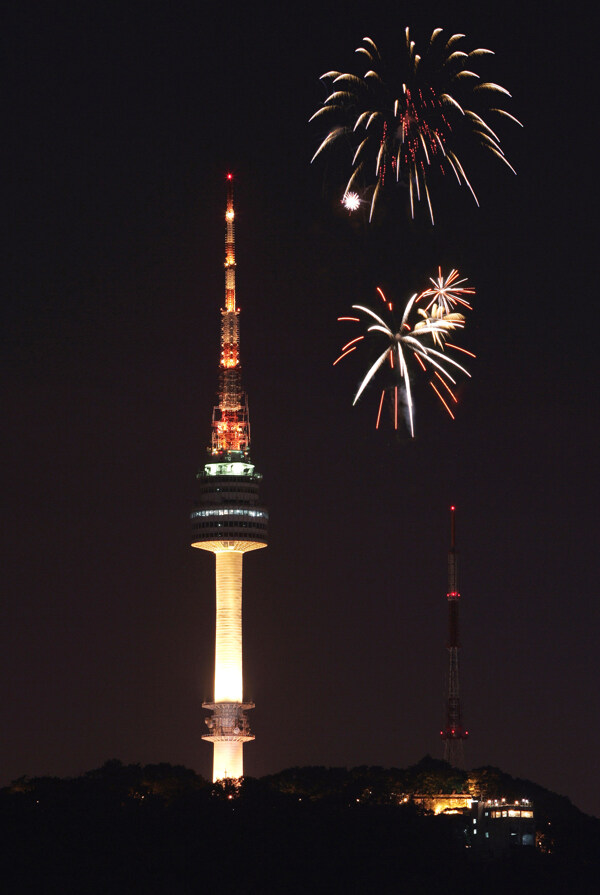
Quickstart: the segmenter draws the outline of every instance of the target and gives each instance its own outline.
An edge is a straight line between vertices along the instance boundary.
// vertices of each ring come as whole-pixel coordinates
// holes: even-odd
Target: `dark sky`
[[[327,1],[281,7],[277,17],[260,3],[225,12],[199,3],[18,4],[4,28],[6,224],[3,347],[3,592],[0,637],[1,784],[24,774],[77,774],[107,761],[183,763],[208,776],[212,766],[200,702],[211,695],[214,629],[214,560],[189,546],[189,512],[196,494],[195,473],[204,460],[217,384],[219,309],[223,299],[224,174],[236,175],[238,301],[242,309],[243,376],[250,403],[254,461],[262,474],[271,520],[269,548],[245,559],[244,608],[245,685],[257,739],[245,749],[246,773],[259,776],[296,764],[407,766],[428,753],[439,756],[446,662],[448,505],[456,503],[461,557],[462,691],[471,766],[491,764],[565,794],[583,810],[600,815],[600,785],[593,773],[600,730],[596,674],[600,613],[597,595],[597,409],[594,288],[596,148],[590,128],[595,78],[585,20],[572,7],[529,15],[522,4],[361,4]],[[435,183],[436,226],[432,232],[422,207],[411,224],[404,203],[390,204],[380,224],[369,228],[341,213],[335,193],[348,168],[339,154],[309,166],[319,136],[307,120],[325,97],[317,76],[332,68],[349,69],[362,36],[399,46],[407,23],[422,44],[438,24],[496,52],[486,71],[513,94],[510,109],[526,127],[502,127],[503,146],[519,175],[476,153],[469,168],[482,208],[450,181]],[[478,289],[464,341],[478,353],[454,423],[419,390],[414,442],[385,425],[375,432],[376,389],[351,406],[365,359],[331,366],[348,333],[335,319],[357,301],[374,303],[377,284],[402,302],[440,265],[459,268]]]

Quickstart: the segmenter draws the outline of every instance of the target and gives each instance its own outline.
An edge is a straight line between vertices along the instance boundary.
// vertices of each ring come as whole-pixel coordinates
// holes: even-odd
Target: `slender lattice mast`
[[[249,456],[250,440],[250,431],[247,402],[242,390],[239,342],[239,318],[240,310],[236,305],[235,274],[236,267],[235,254],[235,218],[233,198],[233,182],[232,175],[228,175],[228,186],[226,211],[225,260],[225,303],[222,309],[220,370],[219,387],[219,403],[213,412],[211,453],[215,457],[231,454],[242,454],[245,459]]]
[[[447,595],[449,614],[449,623],[447,647],[449,656],[448,689],[445,717],[445,728],[440,732],[444,745],[444,759],[455,767],[463,767],[465,759],[464,752],[464,742],[468,736],[468,731],[463,727],[459,687],[459,606],[460,594],[458,588],[458,554],[455,543],[455,507],[451,506],[451,544],[448,554],[448,588]]]
[[[191,515],[193,532],[192,546],[216,554],[216,625],[214,694],[212,702],[202,703],[212,714],[206,721],[209,731],[202,739],[213,743],[213,780],[243,777],[243,744],[254,739],[245,713],[255,705],[244,698],[242,663],[242,575],[243,553],[267,546],[268,512],[259,503],[259,484],[262,477],[250,461],[250,429],[247,401],[242,389],[239,344],[239,309],[236,305],[234,211],[232,174],[229,174],[226,212],[225,259],[225,303],[222,311],[218,404],[213,409],[211,445],[208,449],[208,461],[198,475],[201,485],[201,499]]]

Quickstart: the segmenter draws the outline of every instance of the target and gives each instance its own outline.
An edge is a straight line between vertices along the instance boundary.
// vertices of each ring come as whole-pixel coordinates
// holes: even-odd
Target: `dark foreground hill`
[[[22,778],[0,792],[0,821],[2,825],[0,879],[3,892],[18,893],[182,893],[351,893],[534,893],[597,892],[600,878],[600,821],[583,815],[567,800],[527,781],[516,780],[492,767],[464,773],[429,758],[406,770],[362,767],[353,769],[295,768],[258,780],[246,778],[241,785],[209,783],[190,770],[165,764],[142,767],[113,761],[76,779]],[[463,818],[426,813],[409,799],[411,794],[467,792],[483,797],[529,798],[534,802],[540,848],[513,849],[500,857],[483,859],[466,846]]]

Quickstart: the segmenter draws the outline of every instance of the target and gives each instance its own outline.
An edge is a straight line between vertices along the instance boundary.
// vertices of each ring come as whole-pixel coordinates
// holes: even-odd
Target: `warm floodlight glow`
[[[243,776],[243,743],[234,741],[223,741],[214,743],[213,768],[213,781],[222,780],[228,778],[233,778],[237,779]]]
[[[215,683],[214,696],[215,702],[242,702],[243,696],[242,661],[242,567],[243,553],[234,551],[216,552],[216,635],[215,658]]]

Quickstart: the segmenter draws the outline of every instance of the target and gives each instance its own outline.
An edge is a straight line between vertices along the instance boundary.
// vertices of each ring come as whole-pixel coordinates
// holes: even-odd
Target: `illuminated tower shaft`
[[[225,305],[222,309],[219,402],[213,411],[211,446],[208,450],[209,458],[198,478],[201,483],[201,496],[197,508],[192,511],[193,546],[214,553],[216,564],[216,620],[214,701],[202,705],[213,713],[206,720],[209,732],[202,738],[214,744],[213,763],[213,780],[243,777],[243,744],[253,739],[246,713],[254,704],[244,700],[242,660],[242,570],[244,553],[267,546],[268,512],[259,503],[259,483],[262,478],[250,461],[250,430],[247,402],[242,390],[239,351],[239,310],[236,306],[235,289],[235,251],[232,176],[228,175],[228,192],[226,212],[225,265]]]
[[[445,718],[445,726],[441,733],[444,744],[444,759],[455,767],[464,767],[464,741],[468,736],[468,731],[463,728],[459,686],[459,606],[460,594],[458,588],[458,555],[455,544],[455,506],[451,510],[451,545],[448,555],[448,590],[447,595],[449,614],[449,626],[447,647],[449,656],[448,691]]]

